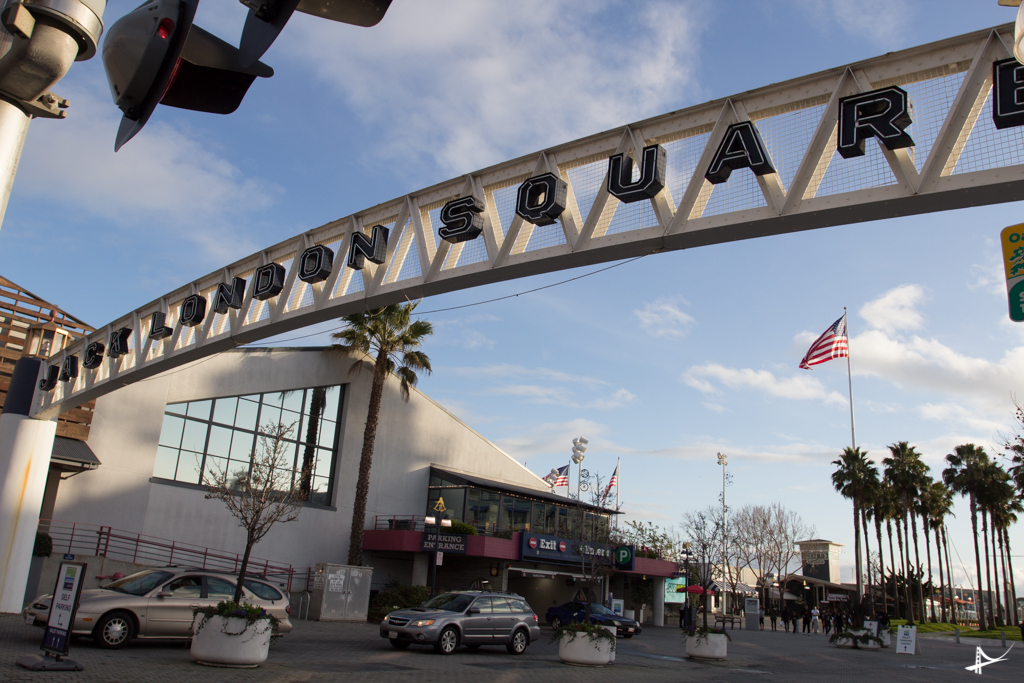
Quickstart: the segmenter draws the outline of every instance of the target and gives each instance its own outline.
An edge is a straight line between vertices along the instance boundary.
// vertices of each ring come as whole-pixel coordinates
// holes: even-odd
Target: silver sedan
[[[83,590],[72,631],[74,635],[91,636],[98,645],[107,648],[121,648],[134,638],[190,638],[194,609],[214,605],[221,601],[233,599],[237,577],[205,570],[172,567],[146,570],[118,580],[101,588]],[[288,617],[290,610],[288,594],[266,581],[247,577],[243,582],[243,601],[263,608],[280,620],[279,633],[288,633],[292,627]],[[49,613],[52,595],[37,597],[23,613],[27,623],[38,626],[45,626]]]

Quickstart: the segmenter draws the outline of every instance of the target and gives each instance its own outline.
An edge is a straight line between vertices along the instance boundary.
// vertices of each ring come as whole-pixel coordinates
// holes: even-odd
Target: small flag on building
[[[610,479],[605,492],[605,497],[609,494],[613,487],[617,487],[618,484],[619,466],[618,462],[616,468]]]
[[[569,464],[563,467],[557,469],[557,477],[553,485],[555,488],[560,487],[565,487],[569,486]]]
[[[823,363],[836,358],[849,357],[846,314],[843,315],[817,339],[807,352],[798,366],[802,369],[810,369],[810,366]]]

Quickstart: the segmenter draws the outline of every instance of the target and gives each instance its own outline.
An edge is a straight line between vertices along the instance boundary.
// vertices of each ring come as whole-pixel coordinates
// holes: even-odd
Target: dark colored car
[[[540,637],[538,617],[524,599],[516,594],[485,591],[456,591],[441,594],[417,607],[399,610],[388,614],[380,625],[380,637],[388,639],[396,649],[405,649],[412,644],[432,645],[439,654],[450,654],[461,645],[476,649],[483,645],[504,645],[511,654],[523,654],[530,642]]]
[[[615,613],[600,603],[590,603],[591,609],[590,621],[595,624],[616,627],[617,634],[628,638],[641,633],[642,629],[638,622]],[[556,629],[564,623],[575,622],[581,622],[585,619],[586,609],[584,602],[574,601],[554,607],[549,608],[545,616],[547,623]]]

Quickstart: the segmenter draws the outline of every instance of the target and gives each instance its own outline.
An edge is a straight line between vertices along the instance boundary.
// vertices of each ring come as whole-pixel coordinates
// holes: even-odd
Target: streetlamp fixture
[[[585,458],[584,454],[589,440],[585,436],[581,436],[572,440],[573,446],[571,459],[573,463],[579,465],[578,476],[577,498],[582,501],[581,479],[582,481],[582,462]]]
[[[549,485],[549,487],[553,488],[558,478],[558,468],[552,468],[551,472],[546,476],[542,479]]]
[[[434,516],[428,516],[424,518],[425,526],[435,525],[435,537],[433,557],[433,561],[430,597],[434,597],[436,586],[437,558],[438,554],[440,527],[451,527],[451,520],[447,514],[439,520]]]

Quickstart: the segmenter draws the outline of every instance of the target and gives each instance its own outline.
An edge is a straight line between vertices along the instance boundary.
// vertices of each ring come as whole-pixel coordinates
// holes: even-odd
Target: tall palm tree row
[[[844,497],[851,500],[853,508],[855,539],[855,567],[858,589],[858,602],[864,594],[863,583],[861,541],[861,510],[870,492],[878,480],[878,471],[873,461],[867,458],[867,452],[860,449],[847,447],[839,458],[831,463],[838,467],[831,477],[834,488]]]
[[[946,580],[949,579],[951,601],[954,594],[952,587],[952,569],[947,564],[945,573],[943,567],[942,533],[945,528],[945,518],[952,514],[952,491],[941,482],[933,482],[923,493],[924,506],[923,517],[926,521],[926,528],[931,528],[935,540],[939,574],[939,590],[941,609],[941,621],[946,624],[948,620],[945,598],[946,592]]]
[[[431,323],[421,320],[412,321],[411,316],[419,302],[384,307],[342,317],[347,327],[331,336],[338,342],[330,347],[329,351],[359,358],[369,355],[373,360],[373,375],[353,509],[348,564],[358,566],[362,564],[363,534],[372,460],[385,381],[391,374],[399,379],[402,398],[408,402],[411,388],[418,382],[417,372],[432,372],[428,356],[418,349],[425,338],[433,332]],[[363,362],[356,362],[350,372],[362,370]]]
[[[910,512],[919,496],[929,470],[914,447],[903,441],[889,446],[890,456],[883,459],[885,467],[885,477],[897,496],[903,527],[901,552],[905,550],[905,595],[908,607],[907,622],[912,625],[914,621],[914,610],[910,590],[910,582],[915,574],[920,577],[920,564],[919,559],[914,572],[910,571],[910,537]],[[921,609],[920,613],[923,617],[923,598],[919,580],[917,592]],[[916,546],[916,521],[913,532]],[[901,519],[897,519],[898,534]]]
[[[989,458],[984,449],[973,444],[964,444],[955,447],[954,452],[946,456],[947,467],[942,472],[943,481],[952,491],[969,500],[974,546],[977,587],[982,590],[981,561],[978,540],[978,496],[984,485],[984,471]],[[989,622],[986,618],[985,601],[979,598],[976,602],[978,624],[987,626]]]

